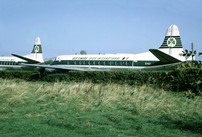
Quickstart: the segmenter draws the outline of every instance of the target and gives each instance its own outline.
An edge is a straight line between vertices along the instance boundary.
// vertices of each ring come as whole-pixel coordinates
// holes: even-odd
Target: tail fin
[[[182,48],[182,45],[179,31],[178,27],[175,25],[171,25],[167,30],[167,32],[163,42],[161,46],[160,45],[160,49],[167,48]]]
[[[31,54],[30,54],[23,56],[15,54],[12,54],[12,55],[22,59],[26,61],[31,64],[42,63],[44,62],[42,50],[40,38],[38,37],[37,37],[32,51]]]
[[[183,48],[180,35],[178,27],[175,25],[171,25],[167,30],[166,35],[162,44],[159,48],[159,50],[177,59],[181,61],[185,61],[186,60],[184,56],[182,56],[183,50],[184,52]]]
[[[43,63],[44,62],[42,50],[41,41],[39,37],[37,37],[35,41],[35,43],[32,51],[31,54],[25,55],[24,57],[29,59],[34,60],[37,62]]]
[[[42,53],[42,51],[41,42],[39,37],[37,37],[32,51],[31,53]]]

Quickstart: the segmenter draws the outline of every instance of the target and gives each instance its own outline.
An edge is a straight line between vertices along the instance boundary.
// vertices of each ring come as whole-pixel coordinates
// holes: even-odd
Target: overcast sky
[[[0,0],[0,55],[8,56],[12,53],[23,55],[30,53],[33,47],[35,40],[38,35],[41,39],[43,49],[44,57],[48,58],[63,54],[74,54],[84,50],[89,54],[106,53],[137,53],[146,51],[150,48],[159,48],[163,41],[167,28],[172,24],[176,24],[179,29],[184,49],[189,49],[192,41],[197,51],[202,51],[202,0]]]

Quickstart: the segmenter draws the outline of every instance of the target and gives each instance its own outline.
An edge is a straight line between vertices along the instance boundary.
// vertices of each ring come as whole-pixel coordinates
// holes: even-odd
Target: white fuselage
[[[0,70],[10,69],[10,68],[14,69],[18,69],[22,67],[20,64],[23,63],[27,62],[23,60],[16,57],[0,57]]]

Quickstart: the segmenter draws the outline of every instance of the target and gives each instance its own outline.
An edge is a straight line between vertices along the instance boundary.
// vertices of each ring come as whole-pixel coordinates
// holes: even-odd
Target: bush
[[[202,70],[200,69],[179,69],[181,70],[176,70],[171,72],[170,75],[171,75],[170,80],[171,90],[182,91],[189,91],[189,90],[193,92],[194,93],[200,93],[202,88]]]
[[[146,84],[149,85],[153,85],[156,87],[162,88],[167,90],[178,91],[187,91],[195,93],[200,93],[202,88],[202,64],[186,63],[180,66],[176,69],[171,71],[70,71],[65,73],[45,74],[40,74],[40,72],[32,71],[13,70],[7,71],[0,71],[0,77],[3,78],[11,79],[16,78],[33,81],[39,80],[49,82],[64,81],[68,81],[79,82],[88,81],[94,83],[110,83],[125,84],[139,86]]]
[[[50,75],[46,75],[40,79],[43,81],[50,82],[64,81],[69,81],[69,76],[64,74],[48,74]]]
[[[15,70],[3,70],[5,71],[0,71],[0,77],[6,79],[12,79],[17,78],[27,80],[29,80],[30,76],[34,74],[34,72],[33,71],[29,71]]]

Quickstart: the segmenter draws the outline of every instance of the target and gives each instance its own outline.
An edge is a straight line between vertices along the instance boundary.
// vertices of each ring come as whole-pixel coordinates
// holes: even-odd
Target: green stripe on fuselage
[[[50,65],[88,65],[92,66],[96,65],[101,66],[151,66],[163,64],[158,61],[136,61],[124,60],[126,61],[120,60],[116,60],[118,61],[112,60],[98,60],[100,61],[96,60],[63,60],[59,61],[55,61]]]

